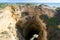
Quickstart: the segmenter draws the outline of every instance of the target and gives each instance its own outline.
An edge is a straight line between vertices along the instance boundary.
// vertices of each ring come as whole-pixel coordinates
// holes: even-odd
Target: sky
[[[25,3],[29,2],[28,3],[30,2],[31,4],[31,2],[36,3],[47,3],[45,2],[50,3],[60,3],[60,0],[0,0],[0,3],[4,3],[2,2],[9,3],[23,3],[21,2]]]
[[[60,7],[60,0],[0,0],[0,3],[37,3],[41,4],[42,3],[46,4],[50,6],[56,6]]]

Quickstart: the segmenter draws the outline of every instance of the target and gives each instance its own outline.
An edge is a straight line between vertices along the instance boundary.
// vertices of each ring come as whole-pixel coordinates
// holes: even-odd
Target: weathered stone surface
[[[37,40],[60,40],[60,35],[59,37],[60,33],[60,30],[58,30],[60,27],[60,25],[58,24],[55,25],[55,22],[57,23],[59,20],[58,21],[54,21],[57,19],[55,19],[56,15],[56,10],[53,9],[45,5],[41,5],[36,7],[34,6],[26,6],[28,5],[24,6],[26,5],[20,6],[21,5],[17,6],[8,6],[1,10],[0,11],[0,40],[30,40],[30,39],[34,34],[38,34],[38,36]],[[58,17],[57,16],[57,18],[58,18]],[[54,20],[51,20],[52,19]],[[52,22],[51,23],[51,21],[52,21]]]

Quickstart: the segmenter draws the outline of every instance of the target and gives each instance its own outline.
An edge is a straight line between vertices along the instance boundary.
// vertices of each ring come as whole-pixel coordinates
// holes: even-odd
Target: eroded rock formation
[[[52,27],[53,23],[52,23],[52,25],[50,26],[51,23],[50,22],[49,20],[51,20],[51,18],[54,18],[56,14],[56,10],[53,9],[45,5],[40,5],[35,7],[35,6],[28,6],[26,5],[26,6],[25,5],[21,6],[19,5],[19,6],[8,6],[2,10],[0,10],[0,40],[30,40],[30,39],[34,34],[37,34],[38,35],[38,38],[36,40],[59,40],[58,38],[56,39],[54,37],[53,38],[51,38],[52,36],[49,35],[53,35],[54,36],[53,34],[57,34],[56,36],[59,37],[59,36],[57,36],[58,34],[53,32],[60,32],[56,30],[55,28]],[[56,26],[57,27],[57,26]],[[51,33],[51,34],[50,34]],[[60,34],[59,35],[60,35]]]

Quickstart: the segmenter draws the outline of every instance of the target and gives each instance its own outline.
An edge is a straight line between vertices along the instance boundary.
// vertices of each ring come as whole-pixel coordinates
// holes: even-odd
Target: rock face
[[[8,6],[1,10],[0,11],[0,40],[30,40],[31,36],[32,38],[34,34],[38,34],[38,36],[37,40],[60,40],[60,36],[58,35],[60,35],[60,31],[57,29],[55,28],[58,28],[59,25],[57,24],[55,25],[56,20],[55,22],[56,18],[55,20],[56,16],[56,10],[53,9],[45,5],[41,5],[34,7],[36,6],[28,6],[30,5],[26,6],[28,5],[24,6],[26,5],[20,6],[21,5],[17,6]]]
[[[13,11],[16,9],[12,10],[14,9],[10,6],[6,6],[8,7],[4,8],[0,14],[0,40],[18,40],[16,31],[18,30],[14,27],[17,27],[15,25],[17,21],[18,17],[15,13],[17,12]]]
[[[4,9],[3,10],[0,14],[1,18],[0,16],[0,40],[16,40],[16,32],[15,25],[16,21],[12,16],[11,8],[9,7],[7,7]],[[14,30],[14,31],[13,32],[13,30]],[[15,37],[14,38],[14,36],[15,36]]]
[[[41,13],[46,15],[50,18],[54,16],[55,12],[55,10],[53,8],[43,4],[40,5],[36,8],[40,9]]]

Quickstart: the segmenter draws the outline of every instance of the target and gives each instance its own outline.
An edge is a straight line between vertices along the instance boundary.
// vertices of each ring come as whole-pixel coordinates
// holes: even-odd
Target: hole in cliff
[[[30,26],[32,25],[28,26],[24,31],[24,34],[23,31],[24,30],[18,27],[17,28],[19,33],[21,33],[21,34],[24,38],[26,40],[31,40],[31,38],[34,38],[33,40],[37,40],[36,36],[35,38],[33,36],[36,34],[38,35],[40,31],[39,31],[38,27],[34,26]],[[19,34],[17,35],[19,38],[19,40],[20,40]],[[24,37],[24,35],[25,35],[25,36]]]
[[[33,36],[36,34],[38,35],[39,31],[33,28],[29,28],[27,34],[25,38],[27,39],[25,40],[30,40],[32,37],[35,39],[32,40],[37,40],[37,38],[34,38]]]
[[[20,35],[22,35],[23,38],[26,40],[30,40],[35,34],[39,35],[40,29],[39,25],[36,24],[34,23],[31,23],[29,25],[27,25],[24,28],[23,25],[22,25],[23,28],[21,28],[20,24],[18,25],[18,23],[16,25],[17,26],[17,30],[19,32],[17,36],[18,36],[19,40],[21,40],[22,39]],[[37,38],[35,38],[33,40],[37,40]],[[21,34],[19,35],[19,34]]]

